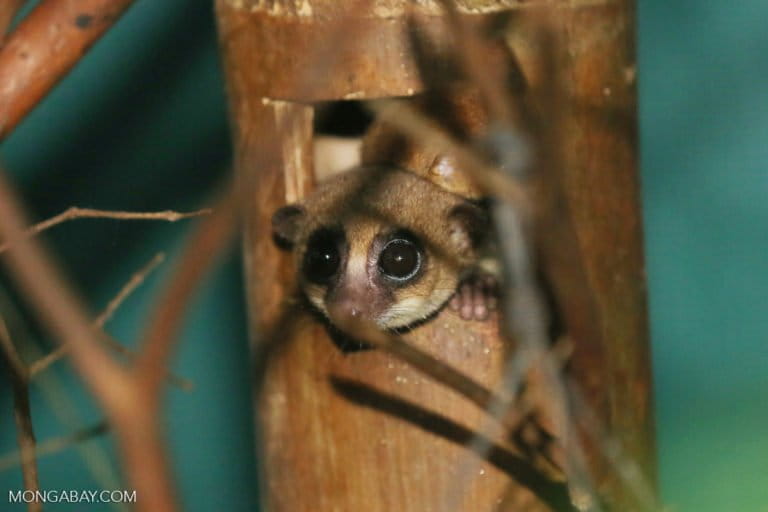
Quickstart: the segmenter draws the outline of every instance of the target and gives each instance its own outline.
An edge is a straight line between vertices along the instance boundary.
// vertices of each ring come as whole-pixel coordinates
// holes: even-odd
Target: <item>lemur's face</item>
[[[344,320],[354,318],[366,320],[384,330],[407,328],[428,319],[440,310],[455,292],[464,271],[472,262],[473,248],[470,222],[480,218],[479,209],[462,198],[446,192],[431,183],[405,171],[385,168],[365,168],[347,172],[324,184],[301,205],[289,205],[277,211],[273,219],[275,237],[283,247],[290,247],[294,252],[301,289],[311,304],[337,326],[347,324]]]

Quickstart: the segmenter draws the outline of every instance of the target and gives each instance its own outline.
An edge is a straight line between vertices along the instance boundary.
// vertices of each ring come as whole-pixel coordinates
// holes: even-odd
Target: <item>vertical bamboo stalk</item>
[[[502,497],[511,493],[519,510],[569,510],[562,487],[531,471],[514,453],[496,445],[487,461],[468,467],[466,444],[479,429],[499,438],[474,405],[383,353],[370,351],[344,355],[331,343],[323,327],[304,314],[290,320],[298,326],[283,343],[286,348],[270,365],[258,410],[269,511],[366,510],[374,511],[495,510]],[[568,107],[563,114],[562,185],[572,218],[576,246],[555,242],[552,247],[579,250],[585,278],[576,289],[567,282],[558,287],[561,306],[578,331],[584,296],[595,295],[595,324],[581,332],[598,333],[575,348],[574,371],[609,430],[616,433],[646,472],[651,465],[649,370],[635,152],[633,21],[631,2],[562,2],[555,11],[564,46],[561,63],[568,88]],[[310,192],[314,181],[311,162],[312,108],[305,102],[411,94],[422,87],[408,48],[402,2],[377,0],[343,28],[331,22],[341,15],[329,1],[217,0],[216,6],[236,144],[238,170],[252,202],[246,223],[244,252],[252,332],[267,333],[278,324],[293,281],[289,257],[276,249],[271,239],[270,218],[275,209]],[[492,388],[500,382],[505,350],[494,323],[467,323],[449,311],[410,334],[409,341]],[[337,56],[323,54],[322,44],[353,24],[363,24],[372,41],[336,39]],[[599,486],[621,496],[614,478],[607,469],[599,478]],[[535,61],[535,53],[523,43],[521,62]],[[482,8],[498,8],[503,2],[485,1]],[[568,254],[557,254],[557,265],[567,264]],[[310,70],[318,58],[324,64],[313,74]],[[470,476],[462,473],[465,467],[475,468]]]
[[[650,483],[655,479],[650,367],[637,152],[635,33],[634,1],[617,0],[560,10],[558,25],[563,46],[563,79],[566,98],[559,139],[562,143],[562,184],[575,228],[587,278],[596,309],[602,359],[589,363],[575,360],[574,365],[594,404],[603,403],[599,411],[606,426],[622,442],[627,458],[635,460]]]

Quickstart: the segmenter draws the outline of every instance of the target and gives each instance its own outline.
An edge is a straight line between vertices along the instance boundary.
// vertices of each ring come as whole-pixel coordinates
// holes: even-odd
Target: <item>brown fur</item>
[[[352,302],[359,311],[384,328],[400,328],[427,318],[441,308],[454,293],[461,279],[477,260],[476,248],[465,224],[467,219],[456,217],[453,213],[480,210],[463,198],[445,191],[430,182],[411,173],[390,167],[367,167],[348,171],[322,184],[302,206],[301,221],[287,223],[296,226],[290,234],[297,268],[301,268],[309,237],[320,227],[343,227],[348,246],[348,260],[366,261],[366,274],[350,279],[346,267],[339,282],[328,286],[301,281],[307,298],[328,317],[333,316],[335,303]],[[383,285],[376,280],[376,238],[399,230],[407,230],[421,241],[426,254],[419,278],[401,287]]]
[[[408,137],[387,122],[377,120],[369,129],[363,141],[361,156],[363,165],[387,164],[406,169],[434,183],[445,190],[467,198],[478,199],[483,194],[466,174],[457,169],[450,156],[439,152],[434,148]],[[482,107],[478,92],[473,88],[462,85],[454,85],[437,94],[426,93],[408,100],[411,106],[421,114],[434,122],[456,139],[465,142],[473,140],[484,133],[489,121],[487,114]]]
[[[478,271],[484,241],[490,231],[485,213],[473,200],[480,198],[480,193],[468,176],[458,170],[451,157],[406,137],[386,122],[376,121],[365,136],[362,148],[362,167],[345,172],[327,180],[299,207],[290,205],[278,211],[274,219],[277,238],[293,248],[297,267],[300,271],[311,235],[321,228],[343,229],[346,241],[341,269],[331,281],[318,285],[301,276],[300,283],[308,300],[336,325],[343,325],[344,318],[361,316],[385,329],[402,328],[425,320],[435,313],[454,296],[462,317],[480,319],[487,317],[488,309],[485,298],[490,287],[485,284],[458,286],[469,274]],[[478,138],[489,122],[477,92],[463,84],[444,86],[438,94],[422,95],[409,100],[418,111],[438,123],[454,137],[465,142]],[[399,230],[407,230],[419,240],[425,255],[418,275],[403,284],[381,277],[377,264],[384,238]]]

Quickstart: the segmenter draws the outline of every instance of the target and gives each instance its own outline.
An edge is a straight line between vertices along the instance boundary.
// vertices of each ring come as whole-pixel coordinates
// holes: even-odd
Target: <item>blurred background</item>
[[[762,0],[744,0],[726,5],[712,0],[639,1],[639,64],[642,178],[650,300],[661,492],[666,504],[679,511],[768,511],[768,275],[768,102],[765,98],[768,87],[768,38],[764,29],[766,6]],[[43,220],[73,205],[116,210],[192,210],[206,205],[229,167],[231,154],[223,79],[219,63],[211,0],[140,0],[0,148],[0,157],[25,197],[33,219]],[[257,494],[242,281],[237,251],[233,249],[198,292],[188,315],[173,370],[196,383],[191,392],[168,390],[167,430],[185,511],[256,510]],[[105,220],[78,220],[53,229],[45,238],[95,311],[101,309],[131,275],[158,251],[177,254],[189,225]],[[39,441],[98,422],[102,417],[64,361],[47,371],[32,388],[33,420]],[[112,442],[102,438],[38,461],[43,489],[117,488]],[[136,340],[172,265],[168,261],[122,306],[107,328],[116,338],[130,345]],[[3,375],[0,402],[0,456],[16,448],[11,398]],[[0,490],[23,488],[19,469],[0,471]],[[7,313],[11,296],[0,286],[0,307],[18,329],[28,323],[22,313]],[[83,506],[59,504],[50,510],[83,510]],[[32,329],[25,336],[40,338]]]

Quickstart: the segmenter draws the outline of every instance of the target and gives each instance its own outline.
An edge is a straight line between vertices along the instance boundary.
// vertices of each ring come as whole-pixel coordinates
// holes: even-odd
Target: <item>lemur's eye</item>
[[[343,243],[343,233],[336,230],[326,229],[317,230],[309,239],[303,263],[303,273],[309,281],[318,284],[327,284],[337,273],[341,263],[341,259],[340,250]]]
[[[380,254],[378,264],[380,271],[387,277],[399,281],[405,281],[414,277],[418,272],[422,263],[422,254],[420,248],[413,242],[407,239],[401,238],[397,238],[388,242]]]

